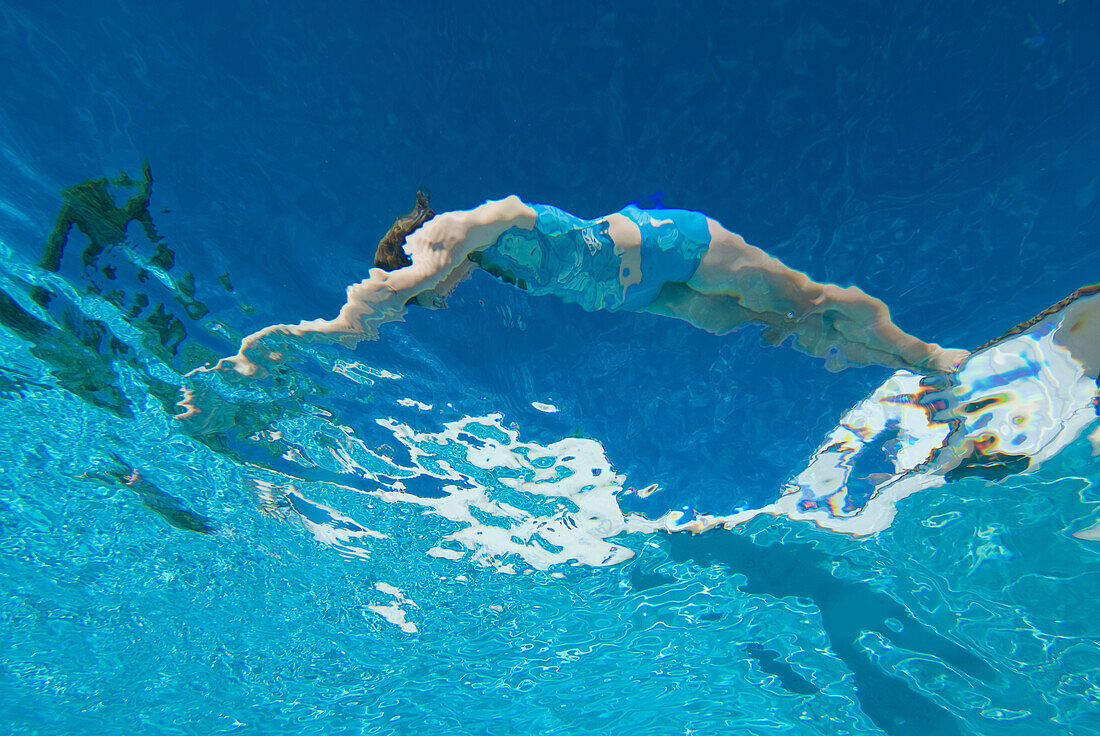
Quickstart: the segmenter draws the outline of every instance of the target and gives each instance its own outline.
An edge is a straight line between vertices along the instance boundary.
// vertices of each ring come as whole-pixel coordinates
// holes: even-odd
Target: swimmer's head
[[[431,194],[419,188],[416,195],[416,205],[412,211],[396,219],[390,229],[378,244],[374,259],[374,266],[387,271],[392,271],[411,265],[411,261],[403,249],[407,236],[435,215],[428,202]]]

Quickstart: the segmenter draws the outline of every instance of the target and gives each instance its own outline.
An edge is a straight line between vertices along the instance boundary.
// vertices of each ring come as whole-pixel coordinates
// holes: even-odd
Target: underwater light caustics
[[[725,516],[701,515],[686,523],[680,511],[670,511],[655,520],[622,511],[618,500],[629,493],[597,440],[570,437],[545,446],[521,440],[518,430],[504,426],[502,414],[465,418],[444,424],[440,432],[422,432],[394,419],[376,419],[407,450],[410,460],[405,466],[375,455],[390,468],[369,473],[384,489],[368,492],[386,503],[417,505],[444,527],[425,553],[433,558],[468,561],[507,573],[547,570],[565,564],[605,567],[631,558],[633,551],[613,539],[621,534],[704,530],[721,525],[734,527],[764,513],[809,521],[829,530],[862,537],[889,528],[902,498],[970,476],[994,479],[1032,470],[1064,450],[1096,424],[1097,369],[1100,364],[1100,289],[1086,289],[972,355],[956,374],[926,377],[900,370],[847,413],[773,504]],[[346,555],[375,535],[331,509],[327,515],[341,534],[319,531],[316,518],[302,522],[318,540],[336,544]],[[880,453],[894,471],[866,478],[872,487],[862,495],[856,488],[857,464]],[[422,477],[437,489],[424,496],[405,487]],[[1097,526],[1077,533],[1081,539],[1100,539]]]
[[[343,490],[376,498],[388,504],[420,507],[439,531],[426,537],[432,546],[424,554],[441,559],[463,559],[510,574],[568,564],[592,566],[614,565],[632,557],[632,550],[609,539],[637,528],[633,516],[624,515],[617,502],[625,479],[614,471],[599,441],[570,437],[547,445],[522,441],[517,430],[504,426],[502,414],[445,422],[440,431],[425,432],[390,417],[374,420],[407,450],[408,461],[403,464],[369,449],[351,433],[330,436],[329,455],[348,475],[373,480],[376,490],[344,486]],[[272,516],[302,526],[318,541],[333,547],[345,556],[370,557],[373,541],[387,538],[334,508],[307,497],[305,484],[280,482],[254,478],[254,491],[263,509]],[[269,434],[287,448],[284,459],[304,467],[314,467],[321,448],[291,451],[326,429],[318,422],[293,426],[288,424]]]
[[[426,443],[449,448],[448,462],[438,464],[455,483],[443,486],[443,498],[425,498],[402,492],[381,492],[383,500],[419,504],[434,514],[463,525],[443,539],[472,551],[474,560],[509,573],[517,571],[510,557],[543,571],[556,564],[569,563],[597,566],[612,565],[630,558],[632,551],[608,539],[627,530],[629,525],[616,500],[623,487],[623,478],[613,471],[600,443],[585,438],[568,438],[544,446],[520,441],[517,431],[503,426],[501,414],[446,423],[440,433],[417,433],[405,424],[380,419],[409,450],[415,462]],[[451,558],[447,547],[437,546],[428,552],[434,556]],[[421,467],[418,471],[439,476],[441,471]]]
[[[956,373],[924,377],[904,370],[897,372],[864,400],[843,415],[837,427],[828,434],[803,471],[785,486],[783,494],[774,504],[725,516],[703,516],[681,525],[673,514],[658,521],[668,531],[700,531],[720,525],[734,527],[764,513],[811,521],[823,528],[859,536],[883,531],[892,523],[899,501],[919,491],[967,477],[999,478],[1034,470],[1080,438],[1097,420],[1097,376],[1100,369],[1100,284],[1076,290],[1073,295],[972,354]],[[851,493],[855,463],[880,449],[894,472],[869,478],[874,488],[862,502]],[[1100,538],[1100,523],[1077,534],[1080,538]],[[1100,443],[1100,426],[1089,434],[1094,456]]]

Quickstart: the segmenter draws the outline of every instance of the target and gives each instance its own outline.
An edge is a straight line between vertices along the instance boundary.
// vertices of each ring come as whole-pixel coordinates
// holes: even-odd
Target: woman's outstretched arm
[[[258,343],[266,335],[280,333],[303,337],[323,336],[356,341],[375,338],[378,325],[400,318],[404,313],[406,303],[417,295],[434,290],[445,294],[468,271],[464,267],[468,253],[490,246],[507,230],[514,227],[534,229],[536,212],[516,197],[512,196],[502,200],[488,202],[472,210],[441,213],[408,235],[404,249],[411,259],[411,264],[393,271],[370,269],[368,278],[347,288],[347,300],[335,318],[303,321],[296,324],[279,324],[266,327],[244,338],[237,354],[218,362],[216,368],[232,368],[245,375],[252,375],[258,368],[248,354],[259,349]]]

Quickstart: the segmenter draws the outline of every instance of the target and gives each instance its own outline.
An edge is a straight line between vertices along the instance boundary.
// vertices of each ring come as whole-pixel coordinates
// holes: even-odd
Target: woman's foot
[[[923,368],[934,372],[954,372],[958,370],[961,365],[970,355],[968,351],[960,349],[946,349],[935,345],[928,359],[924,361]]]

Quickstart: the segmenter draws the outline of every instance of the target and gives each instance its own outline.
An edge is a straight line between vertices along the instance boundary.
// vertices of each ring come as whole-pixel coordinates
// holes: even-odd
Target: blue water
[[[286,369],[259,382],[183,375],[236,349],[238,338],[266,325],[335,314],[347,285],[364,277],[378,239],[425,185],[437,211],[469,208],[512,193],[592,218],[659,193],[664,205],[701,210],[816,280],[858,285],[887,302],[902,329],[944,345],[974,348],[1100,276],[1100,9],[1088,1],[843,3],[441,4],[408,9],[343,3],[0,2],[0,518],[0,715],[11,733],[875,734],[1100,734],[1100,543],[1071,535],[1096,521],[1098,463],[1082,440],[1031,475],[960,481],[907,498],[888,530],[857,539],[777,516],[699,535],[614,533],[582,564],[535,564],[524,550],[498,555],[461,534],[501,526],[511,507],[548,519],[572,502],[514,494],[508,480],[571,464],[624,488],[661,487],[651,496],[620,495],[623,511],[726,514],[772,502],[844,412],[890,375],[878,367],[827,373],[818,359],[762,345],[753,328],[720,338],[652,315],[589,312],[476,275],[438,311],[417,309],[359,348],[289,344]],[[136,222],[91,265],[81,258],[89,240],[74,228],[56,273],[39,265],[69,188],[122,171],[138,181],[146,160],[153,176],[149,211],[171,263]],[[173,418],[184,386],[220,396],[219,427],[201,433]],[[482,488],[495,500],[461,522],[419,502]],[[501,444],[523,448],[527,461],[508,468],[477,453]],[[109,184],[117,203],[135,188]]]

